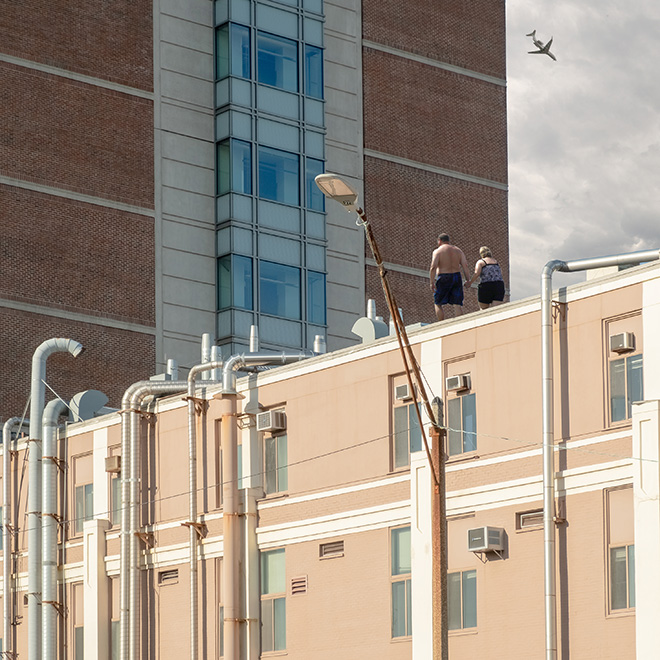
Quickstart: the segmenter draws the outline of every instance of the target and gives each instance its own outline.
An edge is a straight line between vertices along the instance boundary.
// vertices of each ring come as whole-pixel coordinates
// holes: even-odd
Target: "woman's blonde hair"
[[[485,246],[484,246],[480,248],[479,253],[482,259],[483,258],[488,257],[492,257],[492,253],[489,247]]]

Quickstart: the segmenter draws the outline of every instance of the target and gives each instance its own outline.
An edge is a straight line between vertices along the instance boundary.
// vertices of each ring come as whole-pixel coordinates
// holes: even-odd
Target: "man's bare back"
[[[444,243],[434,250],[432,257],[431,269],[434,275],[438,275],[442,273],[449,273],[460,272],[461,265],[467,280],[469,278],[467,274],[468,266],[465,256],[461,249],[451,244]]]
[[[430,288],[434,293],[435,310],[438,320],[444,320],[442,305],[447,304],[454,306],[457,314],[462,314],[463,292],[460,272],[461,268],[467,281],[469,278],[468,272],[469,267],[465,256],[461,249],[451,244],[447,235],[443,233],[438,240],[438,247],[433,251],[431,265],[429,271]],[[449,284],[440,281],[440,275],[443,280],[452,275]],[[438,287],[443,290],[436,289],[436,279],[438,279]]]

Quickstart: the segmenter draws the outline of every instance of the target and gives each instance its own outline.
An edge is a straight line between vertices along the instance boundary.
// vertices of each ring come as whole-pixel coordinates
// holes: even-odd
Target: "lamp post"
[[[447,555],[445,489],[444,442],[445,430],[442,426],[442,410],[440,405],[435,411],[429,402],[417,362],[412,351],[399,309],[387,278],[387,274],[370,224],[363,209],[357,205],[358,193],[337,174],[326,173],[315,176],[315,182],[326,197],[340,203],[349,212],[354,211],[358,217],[356,224],[364,228],[367,240],[377,266],[388,308],[392,319],[410,391],[413,395],[414,406],[418,419],[424,446],[434,482],[433,515],[432,531],[433,539],[433,591],[434,595],[433,620],[433,659],[448,660],[447,575]],[[418,403],[418,391],[432,426],[431,432],[434,440],[434,457],[426,437]],[[413,387],[413,377],[417,388]]]

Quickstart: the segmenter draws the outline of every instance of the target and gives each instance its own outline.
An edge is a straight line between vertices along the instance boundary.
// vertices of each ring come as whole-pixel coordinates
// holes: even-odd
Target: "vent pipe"
[[[178,364],[176,360],[172,359],[168,359],[166,367],[166,374],[171,378],[169,379],[174,381],[178,380]]]
[[[542,412],[543,434],[543,479],[544,547],[545,621],[545,660],[557,660],[556,584],[555,511],[554,413],[553,388],[553,339],[552,316],[552,276],[555,271],[566,272],[575,272],[617,265],[634,265],[660,259],[660,250],[650,250],[617,255],[569,261],[552,260],[547,263],[542,271],[541,282],[542,352]]]
[[[327,348],[326,341],[324,335],[319,335],[315,336],[313,347],[313,352],[316,354],[324,354],[327,352]]]
[[[41,629],[41,607],[42,547],[41,524],[42,487],[41,477],[42,449],[42,420],[45,398],[46,363],[49,356],[57,352],[68,352],[76,358],[83,350],[83,346],[74,340],[65,338],[52,338],[40,344],[33,355],[31,376],[29,468],[29,484],[26,523],[28,537],[28,660],[42,660]]]
[[[43,660],[57,660],[57,630],[58,626],[57,593],[57,574],[58,558],[57,535],[58,526],[57,509],[57,479],[58,475],[57,452],[57,425],[59,417],[67,411],[67,405],[59,399],[53,399],[46,405],[43,417],[43,433],[44,431],[42,466],[43,494],[42,517],[41,521],[43,540],[42,584],[42,620]]]
[[[3,495],[2,520],[3,528],[3,547],[4,551],[3,564],[3,635],[4,651],[8,657],[16,657],[13,646],[12,622],[14,621],[14,614],[13,607],[15,586],[12,581],[14,555],[11,531],[12,520],[11,515],[12,510],[11,501],[11,437],[13,431],[19,432],[28,430],[30,420],[22,420],[16,416],[6,421],[3,427],[3,469],[2,473]]]
[[[375,299],[368,299],[367,302],[367,315],[366,313],[367,318],[372,320],[376,320],[376,304]]]
[[[250,330],[249,345],[249,349],[250,353],[257,353],[259,350],[259,340],[258,325],[251,325]]]
[[[201,350],[201,363],[208,363],[211,359],[211,348],[214,343],[213,337],[211,333],[205,333],[202,335]],[[206,380],[210,379],[210,375],[208,371],[202,372],[201,379]]]
[[[223,551],[222,574],[224,618],[224,660],[239,660],[239,624],[240,620],[239,573],[240,554],[238,544],[239,539],[238,500],[238,432],[236,420],[237,408],[236,371],[247,366],[274,366],[296,362],[314,356],[310,351],[293,354],[267,355],[252,354],[234,355],[225,362],[223,369],[223,388],[220,401],[221,425],[221,436],[223,440],[222,463],[223,485]]]

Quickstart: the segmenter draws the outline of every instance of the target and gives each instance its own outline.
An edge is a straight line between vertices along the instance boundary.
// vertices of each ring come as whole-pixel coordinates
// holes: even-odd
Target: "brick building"
[[[313,176],[324,169],[346,176],[363,194],[362,201],[376,234],[395,294],[407,323],[435,320],[426,278],[431,251],[440,230],[448,231],[474,263],[479,245],[490,244],[508,279],[507,183],[504,2],[445,3],[417,0],[403,4],[373,0],[163,0],[149,4],[121,0],[101,9],[79,1],[28,2],[0,2],[3,139],[0,146],[0,204],[3,230],[0,329],[4,346],[0,412],[5,418],[24,410],[25,370],[38,343],[53,336],[71,336],[87,348],[75,362],[58,356],[52,388],[65,397],[88,385],[104,390],[116,407],[126,384],[163,370],[171,357],[184,369],[197,362],[199,335],[210,332],[225,355],[244,349],[251,324],[258,325],[264,350],[311,347],[315,335],[324,335],[331,351],[356,342],[351,330],[369,298],[377,298],[378,313],[387,315],[378,278],[360,230],[340,208],[326,207],[313,184]],[[468,292],[467,310],[476,308],[475,295]]]

